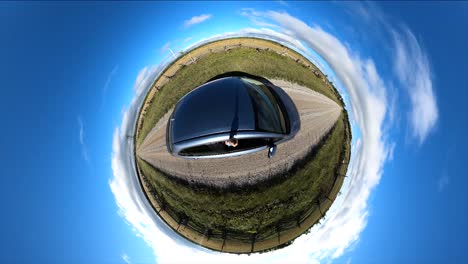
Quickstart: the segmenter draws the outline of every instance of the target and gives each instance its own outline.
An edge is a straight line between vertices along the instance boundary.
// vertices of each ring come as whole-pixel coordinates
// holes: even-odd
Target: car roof
[[[237,131],[251,131],[255,130],[255,116],[251,98],[243,81],[238,77],[226,77],[206,83],[195,89],[182,98],[177,104],[172,117],[174,120],[172,123],[172,142],[177,143],[182,141],[219,133],[231,133]]]

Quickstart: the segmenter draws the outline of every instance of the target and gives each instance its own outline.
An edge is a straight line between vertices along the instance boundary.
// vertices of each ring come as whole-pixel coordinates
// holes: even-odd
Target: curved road
[[[166,149],[166,125],[172,109],[160,120],[150,132],[137,150],[137,155],[144,160],[165,173],[191,181],[218,186],[250,184],[269,177],[269,176],[289,170],[295,161],[304,157],[313,146],[332,128],[342,111],[341,107],[329,98],[308,88],[281,80],[270,80],[277,86],[283,88],[295,103],[300,115],[301,123],[301,128],[294,138],[277,146],[276,155],[270,160],[267,156],[267,150],[241,156],[226,158],[190,160],[172,156]]]

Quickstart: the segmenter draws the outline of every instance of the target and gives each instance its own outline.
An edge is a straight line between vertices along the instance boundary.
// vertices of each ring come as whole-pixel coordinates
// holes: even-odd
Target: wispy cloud
[[[412,130],[412,134],[421,144],[425,140],[430,132],[436,124],[438,119],[438,110],[436,97],[433,90],[430,66],[428,58],[415,36],[408,28],[404,27],[401,33],[393,31],[393,37],[395,48],[395,60],[394,69],[398,78],[409,94],[411,103],[411,110],[409,116]]]
[[[410,108],[408,116],[411,136],[417,140],[419,144],[422,144],[437,124],[439,116],[437,104],[437,99],[434,89],[432,79],[431,67],[428,56],[421,44],[408,26],[387,16],[375,3],[369,2],[363,3],[353,3],[353,5],[349,5],[349,11],[364,21],[367,27],[376,35],[374,38],[381,39],[388,43],[392,44],[390,53],[391,59],[389,65],[393,66],[394,73],[397,80],[403,89],[404,94],[409,96],[410,104]]]
[[[136,95],[140,95],[144,90],[149,88],[153,81],[156,76],[158,68],[156,67],[144,67],[139,73],[136,79],[133,89]]]
[[[274,1],[276,2],[282,6],[288,7],[289,5],[290,4],[286,1],[282,0],[277,0],[279,1]]]
[[[102,96],[102,100],[100,108],[102,110],[105,104],[106,99],[106,95],[112,80],[114,76],[117,72],[119,67],[119,65],[115,65],[111,72],[109,73],[105,83],[102,90],[101,94]]]
[[[185,21],[184,22],[184,27],[187,28],[192,26],[203,22],[211,18],[213,16],[210,14],[201,14],[203,15],[195,16]]]
[[[251,8],[242,8],[240,12],[241,15],[249,19],[254,25],[262,27],[276,28],[279,27],[275,24],[266,22],[264,17],[261,12],[257,12],[255,9]]]
[[[171,53],[169,54],[175,58],[176,57],[177,57],[176,53],[174,53],[173,49],[175,48],[171,48],[172,43],[171,42],[167,42],[160,50],[161,55],[162,54],[168,51]]]
[[[85,141],[84,128],[84,124],[82,119],[81,116],[78,116],[77,118],[79,129],[79,140],[81,147],[81,151],[83,158],[86,162],[89,162],[90,160],[87,148]]]
[[[436,181],[437,187],[437,191],[440,192],[444,191],[446,189],[450,182],[450,168],[451,168],[455,167],[451,163],[454,161],[453,156],[456,155],[457,151],[461,151],[456,149],[460,147],[456,144],[452,144],[447,146],[447,150],[445,156],[440,162],[440,166],[442,169],[440,176]]]
[[[121,255],[123,256],[121,256],[125,263],[126,262],[127,264],[131,264],[130,257],[125,253],[123,254]]]
[[[446,187],[449,183],[449,177],[447,173],[445,171],[440,177],[437,182],[437,190],[440,192],[442,192]]]
[[[161,54],[164,53],[170,48],[171,42],[168,42],[161,47],[160,52]]]

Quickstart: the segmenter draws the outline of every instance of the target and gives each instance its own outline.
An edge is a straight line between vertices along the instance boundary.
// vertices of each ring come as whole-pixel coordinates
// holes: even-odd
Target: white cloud
[[[411,31],[407,28],[403,28],[403,33],[399,33],[395,31],[392,32],[395,48],[395,60],[394,69],[398,78],[409,94],[411,102],[410,121],[412,129],[412,134],[421,144],[425,140],[430,132],[436,124],[438,119],[438,111],[436,99],[432,85],[431,73],[429,60],[420,45],[418,41]]]
[[[184,21],[184,27],[187,28],[196,24],[202,23],[203,22],[211,18],[213,16],[210,14],[201,14],[203,15],[195,16],[193,17],[188,20]]]
[[[81,151],[83,158],[86,162],[89,162],[90,160],[89,156],[85,142],[84,133],[84,125],[81,116],[78,116],[77,118],[79,129],[79,140],[81,147]]]
[[[124,115],[121,127],[115,131],[114,137],[112,165],[114,176],[110,181],[110,185],[120,209],[119,213],[134,227],[139,236],[143,238],[153,250],[159,263],[175,262],[226,263],[236,263],[240,262],[251,263],[265,262],[272,263],[314,263],[339,257],[348,249],[359,241],[360,234],[367,224],[369,213],[367,201],[372,190],[379,182],[383,172],[383,166],[392,154],[395,144],[386,140],[384,124],[388,117],[389,104],[386,94],[387,86],[373,60],[362,56],[336,37],[317,26],[310,26],[289,14],[271,11],[267,12],[259,12],[249,9],[250,14],[274,24],[279,31],[267,28],[249,28],[238,31],[220,34],[191,45],[191,48],[210,40],[241,35],[261,37],[278,40],[310,56],[309,48],[313,49],[328,64],[329,68],[346,90],[350,103],[348,108],[352,117],[353,131],[358,129],[360,136],[353,135],[352,150],[352,158],[348,170],[348,176],[342,188],[342,195],[338,197],[321,224],[313,227],[308,235],[304,235],[295,240],[293,245],[279,250],[263,254],[235,255],[212,252],[186,242],[170,231],[155,214],[143,195],[139,187],[132,158],[133,145],[124,135],[133,135],[134,124],[138,108],[150,84],[149,76],[154,76],[163,66],[156,68],[144,68],[135,82],[135,98]],[[315,62],[320,59],[310,58]]]
[[[387,103],[385,94],[386,86],[378,72],[374,62],[368,58],[361,58],[359,54],[353,51],[336,37],[317,26],[311,27],[300,20],[285,13],[270,11],[262,14],[267,18],[271,19],[280,25],[283,33],[287,32],[292,37],[316,51],[328,64],[345,88],[349,96],[352,115],[361,132],[361,138],[357,140],[353,150],[353,159],[349,167],[349,182],[343,189],[343,199],[337,199],[329,213],[327,218],[321,227],[315,230],[310,243],[316,246],[315,250],[311,250],[319,259],[329,257],[334,258],[339,256],[351,245],[358,240],[360,233],[366,225],[368,216],[367,201],[370,192],[379,182],[389,149],[389,145],[384,139],[382,128],[386,117]]]

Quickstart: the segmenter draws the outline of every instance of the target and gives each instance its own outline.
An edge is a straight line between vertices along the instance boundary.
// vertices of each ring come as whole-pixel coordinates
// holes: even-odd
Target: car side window
[[[267,146],[271,140],[266,138],[252,138],[248,139],[239,139],[237,146],[233,147],[234,146],[227,146],[224,141],[201,145],[188,148],[184,149],[178,153],[179,155],[186,156],[201,156],[220,155],[244,151],[261,147]]]

